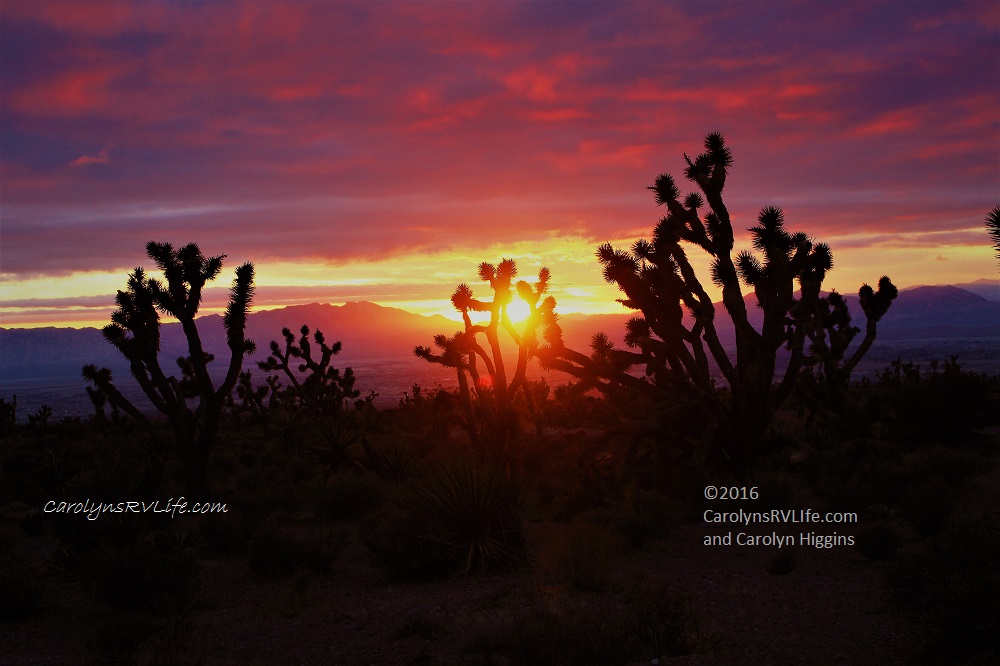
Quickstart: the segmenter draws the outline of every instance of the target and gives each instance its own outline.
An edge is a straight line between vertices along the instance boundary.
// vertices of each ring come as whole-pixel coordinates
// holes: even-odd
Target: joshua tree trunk
[[[226,377],[218,388],[214,388],[207,367],[214,357],[204,352],[195,320],[204,284],[218,276],[224,256],[204,257],[196,244],[190,244],[176,251],[170,244],[149,242],[146,252],[164,273],[166,285],[147,277],[141,267],[129,275],[127,291],[119,291],[116,297],[118,308],[112,315],[112,323],[103,329],[104,337],[129,360],[133,376],[156,408],[167,417],[172,431],[172,448],[182,465],[187,493],[201,498],[205,491],[208,462],[218,432],[224,398],[230,394],[236,383],[244,356],[254,352],[254,343],[243,338],[253,294],[254,265],[247,263],[237,268],[224,318],[230,357]],[[169,313],[180,321],[188,343],[189,356],[176,360],[182,375],[180,379],[165,374],[159,362],[160,332],[159,312]],[[155,442],[159,440],[156,426],[114,386],[110,370],[89,365],[83,368],[84,377],[107,395],[110,401],[147,427]],[[192,412],[187,399],[197,399],[197,406]]]
[[[654,229],[652,242],[640,238],[628,252],[604,243],[597,251],[607,281],[616,284],[625,296],[619,302],[641,314],[628,322],[625,344],[636,351],[615,350],[605,336],[595,337],[591,358],[565,348],[555,317],[545,320],[547,347],[536,352],[548,366],[568,371],[602,389],[612,382],[657,394],[664,401],[676,400],[679,394],[698,400],[721,420],[715,447],[735,467],[750,466],[759,450],[775,411],[789,395],[802,368],[822,368],[825,361],[828,381],[840,382],[868,350],[875,336],[876,324],[897,293],[887,276],[880,280],[878,294],[865,284],[858,293],[868,321],[866,339],[846,364],[842,357],[854,333],[842,299],[835,293],[820,299],[820,285],[833,264],[829,246],[811,241],[805,234],[785,231],[782,210],[771,207],[762,208],[756,226],[749,229],[753,248],[763,256],[744,251],[733,257],[734,229],[722,195],[732,158],[721,135],[712,133],[705,139],[705,152],[687,161],[686,177],[700,189],[682,199],[672,176],[662,173],[649,188],[669,212]],[[689,261],[681,243],[699,248],[711,256],[711,281],[721,289],[723,307],[734,325],[736,353],[733,360],[723,348],[715,327],[716,310]],[[760,332],[751,325],[741,286],[752,288],[765,317]],[[714,359],[730,389],[728,404],[721,400],[709,374],[708,355]],[[776,357],[782,345],[789,349],[790,363],[775,385]],[[629,374],[628,368],[645,364],[648,383]],[[794,298],[794,282],[800,282],[802,299]],[[708,202],[709,211],[700,217],[699,210]],[[835,344],[824,345],[827,334]],[[685,320],[685,309],[694,320]]]
[[[435,345],[442,351],[436,355],[429,347],[419,346],[415,348],[416,355],[426,360],[456,368],[459,376],[461,399],[471,405],[474,390],[484,426],[481,436],[473,425],[469,435],[475,447],[481,441],[483,454],[491,461],[511,468],[510,463],[516,456],[516,429],[514,425],[514,398],[524,383],[528,361],[536,346],[536,329],[543,319],[553,315],[556,301],[550,296],[543,299],[550,275],[546,268],[539,270],[538,281],[532,286],[523,280],[511,285],[517,271],[514,260],[505,259],[497,266],[483,262],[479,267],[480,278],[489,283],[493,294],[492,301],[482,301],[473,297],[472,290],[465,284],[459,285],[451,299],[455,308],[462,313],[465,329],[450,337],[439,335],[435,337]],[[518,359],[512,375],[508,378],[499,332],[502,327],[518,347]],[[506,308],[514,296],[512,288],[516,289],[516,295],[528,305],[529,314],[519,331],[510,319]],[[489,313],[489,321],[484,324],[473,324],[469,312]],[[473,378],[473,391],[464,380],[465,371]],[[477,340],[479,335],[486,339],[487,349]],[[478,371],[480,360],[485,371],[482,376]]]

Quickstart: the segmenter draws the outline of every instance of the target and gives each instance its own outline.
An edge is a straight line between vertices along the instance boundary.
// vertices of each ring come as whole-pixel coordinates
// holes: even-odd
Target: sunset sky
[[[257,310],[299,303],[368,300],[421,313],[448,313],[455,284],[476,283],[477,263],[513,257],[526,278],[548,265],[560,312],[619,312],[616,289],[604,283],[593,250],[605,240],[624,247],[650,232],[662,213],[646,188],[663,171],[682,179],[683,153],[697,154],[707,133],[721,131],[735,155],[725,194],[742,247],[762,205],[782,206],[789,227],[832,245],[835,267],[824,286],[850,293],[888,273],[899,287],[997,278],[997,264],[982,220],[1000,201],[1000,2],[983,2],[170,2],[3,2],[0,11],[0,326],[104,325],[131,268],[151,265],[144,252],[146,241],[197,242],[206,254],[228,254],[227,264],[205,307],[221,306],[235,266],[250,259],[257,265]]]

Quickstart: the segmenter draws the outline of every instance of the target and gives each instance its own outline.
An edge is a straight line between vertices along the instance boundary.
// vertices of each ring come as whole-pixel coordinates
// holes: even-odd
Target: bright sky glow
[[[761,206],[781,205],[789,227],[832,245],[836,265],[825,286],[850,293],[888,273],[897,285],[961,283],[998,275],[983,219],[1000,199],[1000,5],[991,1],[786,3],[518,2],[63,2],[14,0],[0,5],[0,326],[104,325],[127,273],[139,265],[153,269],[143,250],[147,241],[197,242],[206,254],[228,254],[223,276],[207,296],[204,313],[222,308],[234,266],[251,259],[257,267],[257,310],[301,303],[363,301],[457,318],[448,297],[464,281],[484,298],[489,288],[476,280],[476,265],[512,257],[529,283],[543,265],[552,271],[551,291],[561,312],[620,312],[616,289],[604,283],[593,252],[604,240],[625,248],[650,232],[662,213],[645,189],[660,172],[672,172],[685,192],[683,153],[698,152],[707,132],[722,131],[736,158],[724,194],[737,223],[739,249]]]

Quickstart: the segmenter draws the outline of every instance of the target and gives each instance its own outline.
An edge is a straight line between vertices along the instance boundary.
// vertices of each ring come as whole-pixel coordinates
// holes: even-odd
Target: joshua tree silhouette
[[[512,283],[517,274],[516,261],[504,258],[497,266],[484,262],[479,265],[479,277],[490,285],[494,297],[489,301],[478,300],[468,284],[459,284],[451,298],[452,304],[462,315],[465,328],[452,336],[438,335],[434,340],[438,353],[425,346],[417,346],[414,351],[418,357],[456,369],[459,383],[459,395],[466,418],[466,423],[473,445],[479,453],[498,462],[509,463],[512,456],[516,429],[513,412],[513,399],[524,382],[528,360],[537,348],[536,331],[542,319],[554,319],[555,298],[549,296],[542,298],[547,290],[550,274],[547,268],[541,268],[534,286],[523,280]],[[508,379],[499,334],[501,327],[509,334],[518,348],[517,362],[512,376]],[[527,304],[529,313],[518,331],[508,314],[507,309],[513,298],[515,289],[517,296]],[[482,324],[473,324],[469,312],[489,313],[489,322]],[[477,426],[477,414],[482,422],[482,428]],[[480,336],[486,340],[486,348],[480,341]],[[486,373],[480,373],[480,360]]]
[[[187,490],[193,496],[203,496],[208,461],[218,430],[224,402],[236,383],[244,356],[254,353],[255,344],[243,336],[253,296],[254,266],[248,262],[237,268],[223,322],[231,355],[226,375],[219,387],[214,387],[207,365],[215,358],[204,351],[195,320],[201,302],[204,285],[220,274],[225,256],[205,257],[194,242],[176,250],[168,243],[149,242],[146,247],[147,254],[164,274],[166,284],[147,276],[143,268],[138,267],[128,276],[127,291],[117,291],[117,308],[111,317],[111,323],[103,328],[103,337],[128,359],[132,374],[155,407],[168,418],[172,432],[172,448],[181,462]],[[160,364],[160,312],[172,315],[180,322],[187,340],[189,355],[176,360],[182,377],[167,376]],[[109,369],[88,365],[83,367],[83,376],[105,395],[111,404],[120,408],[146,427],[155,442],[160,443],[156,426],[116,388]],[[194,399],[198,401],[193,408],[187,402]]]
[[[338,341],[331,346],[327,345],[323,333],[318,330],[312,334],[313,342],[319,350],[321,356],[315,360],[312,355],[312,345],[309,340],[310,330],[306,324],[300,328],[301,336],[297,345],[293,334],[287,327],[281,331],[286,344],[283,352],[277,341],[272,340],[270,344],[271,356],[257,365],[264,371],[282,371],[291,383],[284,391],[278,391],[276,381],[269,381],[273,398],[312,410],[336,414],[342,410],[345,400],[358,398],[361,392],[353,388],[356,381],[352,369],[348,367],[342,375],[340,370],[330,365],[331,359],[341,351],[343,345]],[[299,372],[308,373],[301,382],[293,370],[296,358],[302,360],[297,366]]]
[[[642,315],[628,321],[625,343],[633,351],[617,350],[603,334],[595,337],[591,357],[566,349],[555,318],[546,321],[548,346],[537,352],[546,365],[572,373],[599,387],[611,382],[632,386],[661,398],[667,395],[700,404],[716,417],[710,421],[722,426],[714,436],[716,447],[735,466],[746,466],[756,453],[776,407],[787,397],[803,367],[821,369],[828,383],[843,382],[874,340],[876,325],[897,293],[888,277],[880,279],[878,293],[866,285],[858,293],[868,321],[865,340],[848,362],[843,362],[844,351],[859,329],[852,329],[846,307],[840,295],[820,296],[821,283],[834,262],[828,245],[814,242],[804,234],[786,231],[782,210],[769,206],[761,210],[757,225],[750,229],[752,246],[762,257],[745,250],[733,257],[734,235],[730,214],[721,196],[733,158],[721,135],[714,132],[705,139],[705,151],[692,160],[685,153],[685,177],[700,188],[683,198],[672,176],[662,173],[649,188],[669,212],[654,229],[652,240],[639,239],[628,252],[605,244],[596,251],[607,281],[616,284],[626,297],[618,301]],[[714,306],[680,243],[697,247],[712,256],[711,279],[722,291],[724,308],[735,327],[736,357],[731,360],[717,335]],[[740,281],[753,289],[764,319],[760,332],[752,326],[741,290]],[[709,356],[716,362],[730,388],[728,394],[716,391],[710,373]],[[790,351],[790,363],[776,386],[776,356],[782,345]],[[627,374],[633,365],[645,365],[647,380]],[[794,281],[801,285],[801,297],[794,296]],[[701,218],[698,212],[708,201],[709,211]]]
[[[992,240],[996,257],[1000,262],[1000,206],[996,206],[986,217],[986,226]]]

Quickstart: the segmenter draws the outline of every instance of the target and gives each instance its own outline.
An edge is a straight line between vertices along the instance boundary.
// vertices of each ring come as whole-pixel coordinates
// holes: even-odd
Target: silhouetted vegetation
[[[192,243],[176,250],[168,243],[149,242],[146,248],[148,255],[163,273],[166,284],[148,276],[140,266],[129,275],[126,291],[118,291],[111,323],[103,328],[104,338],[128,359],[133,376],[157,410],[168,418],[171,431],[172,449],[181,462],[188,492],[195,496],[204,496],[207,466],[218,431],[224,404],[235,386],[244,356],[254,353],[255,344],[243,336],[253,296],[254,266],[248,262],[237,268],[223,322],[230,354],[226,375],[218,387],[214,385],[207,366],[215,357],[205,351],[195,322],[205,284],[220,275],[225,255],[205,257],[197,245]],[[86,365],[82,375],[97,388],[97,405],[105,399],[145,426],[155,442],[160,440],[159,430],[140,409],[130,402],[113,383],[110,369]],[[190,355],[176,359],[181,378],[166,374],[160,363],[160,312],[170,314],[182,324]],[[188,400],[197,400],[192,408]]]
[[[817,627],[863,634],[863,653],[845,646],[842,661],[995,662],[1000,592],[998,471],[1000,378],[967,372],[954,357],[925,367],[896,360],[872,379],[850,385],[847,373],[866,352],[896,291],[888,280],[859,293],[868,324],[860,346],[843,298],[819,290],[831,260],[826,247],[785,231],[778,209],[765,209],[751,235],[763,260],[745,252],[731,259],[720,194],[729,158],[720,138],[709,137],[705,154],[689,162],[689,178],[698,183],[713,210],[699,223],[696,197],[679,203],[666,175],[653,188],[670,210],[651,242],[627,252],[601,247],[606,272],[643,316],[629,322],[626,351],[597,335],[590,357],[564,348],[545,269],[534,285],[518,281],[513,260],[479,267],[493,300],[480,301],[462,284],[451,298],[466,327],[416,355],[456,369],[458,390],[411,388],[393,409],[377,409],[373,394],[361,399],[352,370],[333,367],[342,345],[305,326],[272,343],[260,387],[240,365],[253,343],[243,339],[254,277],[249,263],[238,270],[225,322],[231,357],[225,380],[213,390],[194,317],[203,285],[221,271],[221,257],[204,258],[196,248],[150,244],[167,286],[134,271],[105,335],[129,359],[138,382],[167,420],[159,423],[122,397],[107,368],[86,367],[94,419],[58,418],[48,405],[16,423],[16,401],[0,400],[0,622],[33,640],[55,621],[102,618],[85,639],[69,628],[66,645],[52,644],[53,660],[104,663],[194,663],[243,659],[248,640],[260,660],[326,661],[375,660],[409,663],[627,664],[691,653],[706,663],[798,663],[816,656]],[[794,528],[853,538],[834,548],[707,547],[702,539],[726,532],[705,524],[705,485],[742,486],[759,487],[761,496],[729,504],[727,512],[798,508],[857,513],[860,522]],[[718,340],[713,318],[680,247],[681,240],[717,253],[715,271],[731,305],[731,273],[753,286],[764,311],[764,330],[737,334],[738,355],[727,371],[736,383],[718,388],[704,372]],[[51,511],[51,504],[163,502],[194,489],[210,490],[226,513]],[[184,323],[190,355],[179,360],[180,377],[167,377],[159,364],[159,314],[171,313]],[[535,354],[575,375],[576,382],[551,388],[545,379],[528,380],[525,366]],[[748,617],[762,614],[806,624],[763,632]],[[518,356],[512,371],[500,353],[501,328],[514,340]],[[517,327],[506,310],[514,297],[528,302],[529,318]],[[0,661],[27,662],[26,648],[2,642]],[[136,436],[171,437],[170,456]],[[778,348],[785,346],[790,369],[776,377]],[[737,464],[721,470],[713,451]],[[317,625],[329,641],[313,642]]]
[[[0,438],[13,432],[16,423],[17,399],[16,394],[9,403],[5,398],[0,398]]]
[[[489,283],[493,299],[486,301],[475,298],[472,289],[464,283],[458,286],[451,298],[452,304],[462,315],[465,328],[450,337],[442,334],[435,337],[434,343],[441,352],[435,353],[427,346],[417,346],[414,351],[418,357],[456,369],[465,424],[474,448],[486,459],[504,464],[511,458],[517,427],[513,407],[514,399],[523,385],[528,362],[536,348],[536,331],[541,321],[554,319],[555,300],[550,296],[544,298],[550,277],[549,269],[541,268],[534,286],[523,280],[513,283],[517,273],[515,260],[503,259],[498,266],[484,262],[479,265],[479,279]],[[509,379],[500,338],[501,329],[507,332],[517,346],[517,363]],[[517,297],[527,305],[529,313],[519,327],[509,317],[508,308],[516,292]],[[469,312],[490,314],[487,322],[473,324]],[[485,339],[486,347],[482,344],[480,336]]]
[[[986,217],[986,226],[992,241],[997,259],[1000,260],[1000,206],[996,206]]]
[[[754,461],[774,413],[789,396],[800,372],[809,369],[838,390],[874,341],[878,323],[898,292],[887,277],[880,278],[877,292],[865,284],[858,293],[867,321],[865,338],[849,358],[844,354],[859,330],[851,326],[846,306],[839,294],[821,295],[821,284],[834,263],[829,246],[811,240],[806,234],[786,231],[782,210],[771,206],[761,209],[757,226],[750,228],[752,246],[763,258],[745,250],[733,257],[734,233],[730,214],[721,197],[733,158],[721,135],[711,133],[705,140],[705,152],[687,161],[686,178],[700,188],[683,199],[673,177],[663,173],[649,189],[668,212],[655,228],[651,242],[641,238],[627,251],[604,244],[596,251],[606,279],[625,294],[620,303],[642,314],[628,321],[625,350],[617,349],[604,334],[595,335],[589,357],[565,347],[555,316],[545,319],[547,347],[539,352],[547,366],[571,373],[590,385],[603,388],[614,382],[654,396],[656,400],[704,414],[702,431],[687,435],[701,441],[710,439],[715,451],[736,467],[745,467]],[[715,320],[716,312],[681,243],[698,248],[712,257],[711,281],[722,290],[725,313],[734,324],[736,356],[731,360],[720,339]],[[760,331],[752,326],[740,283],[752,288],[764,317]],[[720,393],[712,377],[710,358],[723,374],[729,390]],[[775,384],[778,352],[784,347],[789,353],[788,365]],[[643,365],[647,379],[634,377],[628,370]],[[710,211],[700,218],[699,211],[707,201]],[[798,299],[794,293],[795,281],[801,289]]]
[[[285,345],[283,351],[276,340],[270,343],[270,356],[257,365],[264,371],[280,371],[290,384],[282,389],[277,380],[269,380],[267,384],[270,388],[269,407],[300,408],[312,413],[338,414],[345,406],[345,402],[359,397],[360,393],[354,388],[355,380],[352,369],[348,368],[343,372],[330,364],[333,357],[341,351],[342,345],[339,341],[327,346],[323,333],[317,330],[312,337],[312,345],[309,338],[310,330],[306,324],[300,328],[301,336],[297,343],[289,328],[282,329]],[[318,358],[313,358],[313,343],[320,354]],[[300,373],[306,376],[300,381]]]

